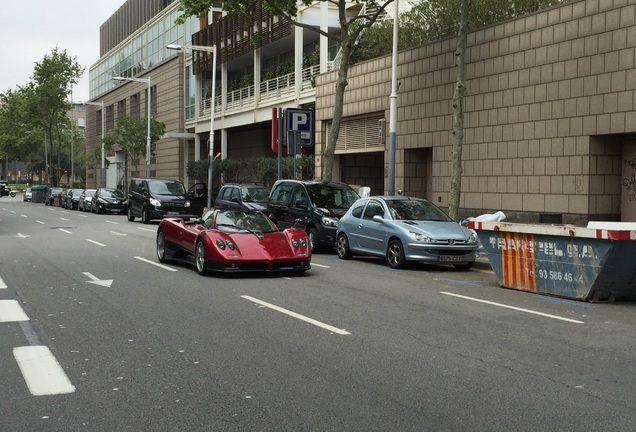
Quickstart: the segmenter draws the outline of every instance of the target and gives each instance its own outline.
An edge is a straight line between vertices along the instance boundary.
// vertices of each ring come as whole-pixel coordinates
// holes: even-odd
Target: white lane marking
[[[89,216],[82,214],[80,214],[77,216],[86,218]]]
[[[124,233],[120,233],[115,231],[110,231],[111,234],[118,236],[125,236],[128,235]]]
[[[40,224],[45,224],[45,222],[37,220],[35,221]]]
[[[65,221],[69,221],[71,219],[67,218],[60,217],[61,220]]]
[[[346,331],[321,322],[277,306],[260,300],[246,295],[240,296],[245,299],[293,317],[314,325],[328,330],[335,333],[342,335],[348,335],[352,334]]]
[[[29,318],[24,311],[20,305],[17,300],[0,300],[0,322],[5,322],[28,321]]]
[[[138,256],[135,256],[133,257],[139,260],[156,266],[167,270],[175,272],[178,271],[178,270],[155,262]]]
[[[91,239],[86,238],[88,239],[84,239],[87,241],[100,246],[105,247],[108,245],[101,243]]]
[[[567,318],[540,312],[522,308],[507,305],[503,304],[480,299],[470,297],[452,293],[446,292],[439,292],[442,294],[459,298],[491,305],[495,306],[514,310],[522,312],[541,316],[564,321],[574,323],[581,324],[585,323],[582,321]]]
[[[4,281],[3,281],[1,277],[0,280],[0,289],[4,289],[8,288],[8,287]]]
[[[31,236],[29,235],[24,235],[20,233],[17,233],[15,237],[20,238],[27,238]]]
[[[73,393],[75,389],[60,365],[47,346],[27,346],[13,348],[13,353],[31,394],[36,396]]]
[[[59,228],[57,229],[68,234],[72,234],[72,232],[64,229],[63,228]]]
[[[156,229],[151,229],[142,227],[138,227],[138,229],[152,232],[156,232]]]
[[[112,284],[113,280],[102,280],[100,279],[88,272],[84,272],[82,273],[91,279],[91,281],[87,281],[87,283],[90,283],[106,287],[110,287]]]
[[[311,265],[314,266],[323,268],[327,268],[327,269],[331,268],[330,266],[318,264],[314,262],[312,262]]]
[[[115,224],[119,224],[118,222],[107,220],[105,220],[106,223]]]
[[[28,216],[23,214],[21,214],[21,217],[26,218],[28,218]]]

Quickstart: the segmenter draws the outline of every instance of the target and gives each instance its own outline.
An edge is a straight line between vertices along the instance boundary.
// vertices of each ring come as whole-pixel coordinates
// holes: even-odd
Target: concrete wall
[[[625,135],[636,134],[636,0],[583,0],[575,1],[469,33],[466,71],[467,87],[461,207],[467,212],[501,210],[518,218],[531,220],[541,213],[562,213],[564,222],[582,222],[589,218],[620,219],[621,198],[621,150]],[[454,60],[455,38],[398,53],[398,79],[401,83],[398,94],[397,126],[396,189],[417,190],[412,186],[423,175],[430,175],[427,197],[442,206],[447,206],[450,184],[452,133],[452,98],[455,81]],[[388,124],[391,74],[391,55],[351,66],[344,110],[346,117],[384,110]],[[336,72],[318,76],[316,105],[317,129],[317,154],[324,148],[326,140],[324,130],[332,115]],[[424,174],[412,165],[409,149],[431,148],[431,172]]]

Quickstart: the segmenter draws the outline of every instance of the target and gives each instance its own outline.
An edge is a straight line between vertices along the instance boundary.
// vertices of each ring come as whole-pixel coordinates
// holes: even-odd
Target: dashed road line
[[[40,224],[45,224],[45,222],[37,220],[35,221]]]
[[[107,247],[107,245],[96,241],[91,239],[87,239],[89,238],[85,239],[87,241],[102,247]]]
[[[585,324],[581,321],[558,316],[536,311],[503,304],[461,295],[448,292],[440,292],[441,294],[463,299],[495,306],[518,311],[521,312],[532,314],[549,318],[578,324]]]
[[[70,381],[60,365],[48,347],[44,346],[27,346],[14,348],[13,353],[31,394],[36,396],[62,394],[66,394],[75,392],[75,387]]]
[[[314,266],[322,268],[330,269],[331,267],[326,265],[318,264],[314,262],[312,262],[311,265]]]
[[[8,288],[6,284],[3,280],[4,279],[0,278],[0,289],[4,289]]]
[[[72,234],[72,232],[64,229],[62,228],[58,228],[58,230],[68,234]]]
[[[29,318],[24,311],[17,300],[0,300],[0,322],[7,322],[28,321]]]
[[[277,311],[287,315],[295,318],[330,331],[337,334],[342,335],[348,335],[352,334],[345,330],[336,328],[336,327],[326,324],[316,320],[280,307],[263,301],[247,295],[242,295],[241,297],[247,300],[251,301],[260,305]]]
[[[178,270],[150,260],[137,256],[135,256],[133,257],[139,260],[153,265],[167,270],[175,272],[178,271]]]
[[[156,229],[151,229],[142,227],[138,227],[138,229],[152,232],[156,232]]]

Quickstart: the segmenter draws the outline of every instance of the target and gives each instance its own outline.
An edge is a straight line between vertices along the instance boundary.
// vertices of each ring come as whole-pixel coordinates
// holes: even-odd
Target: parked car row
[[[84,189],[66,189],[54,187],[48,189],[45,200],[45,205],[58,206],[70,210],[76,210],[84,212],[101,213],[109,213],[126,214],[128,207],[128,200],[121,190],[114,188]],[[30,187],[25,192],[23,201],[32,201],[32,192]]]
[[[201,273],[214,264],[204,262],[210,254],[217,255],[227,253],[225,241],[202,241],[205,251],[198,251],[194,242],[185,249],[177,247],[178,237],[196,241],[208,229],[223,231],[226,226],[218,223],[222,214],[234,212],[242,214],[263,214],[281,231],[299,228],[305,232],[312,254],[324,249],[336,249],[339,258],[347,260],[355,255],[383,257],[390,268],[399,269],[407,267],[409,263],[416,262],[453,265],[458,270],[468,270],[474,265],[478,243],[476,234],[452,219],[441,209],[434,204],[424,199],[399,195],[360,197],[356,191],[346,184],[335,182],[294,180],[278,180],[269,191],[265,186],[245,184],[227,184],[222,187],[215,201],[215,213],[211,216],[218,226],[204,227],[182,221],[189,218],[169,218],[170,222],[162,221],[160,228],[163,237],[158,238],[158,257],[163,261],[168,255],[178,259],[182,254],[193,257]],[[237,223],[228,223],[229,227],[247,230],[247,234],[263,235],[262,231],[243,228]],[[236,256],[238,261],[241,255],[232,249],[231,256]],[[175,226],[179,227],[179,234],[172,238]],[[235,262],[236,269],[244,268],[245,264]]]
[[[311,254],[326,249],[335,249],[339,258],[346,260],[356,255],[383,257],[390,268],[401,269],[413,262],[449,264],[460,270],[468,270],[474,265],[478,244],[475,233],[453,220],[440,208],[425,199],[406,196],[372,196],[362,197],[346,183],[287,179],[277,181],[271,189],[257,184],[226,184],[220,190],[214,202],[215,213],[205,213],[214,223],[203,227],[202,211],[206,203],[207,195],[205,184],[199,183],[187,190],[179,180],[139,178],[131,180],[127,198],[120,190],[108,188],[59,191],[55,188],[50,188],[46,203],[52,205],[50,198],[59,195],[62,207],[97,213],[113,213],[126,214],[130,222],[139,216],[144,224],[154,219],[162,219],[159,230],[165,236],[158,240],[157,253],[160,260],[179,259],[182,255],[205,261],[218,248],[229,247],[232,251],[233,240],[205,240],[204,251],[198,251],[194,243],[184,249],[165,237],[175,230],[174,225],[181,227],[178,235],[195,240],[205,231],[212,229],[223,231],[227,227],[217,221],[230,216],[237,220],[226,225],[254,235],[261,240],[270,221],[281,232],[291,229],[301,229],[306,235],[306,240]],[[257,228],[242,226],[238,221],[238,215],[265,217]],[[200,272],[205,272],[209,267],[208,263],[196,262]],[[232,255],[247,254],[243,251]],[[193,225],[190,220],[199,222]]]

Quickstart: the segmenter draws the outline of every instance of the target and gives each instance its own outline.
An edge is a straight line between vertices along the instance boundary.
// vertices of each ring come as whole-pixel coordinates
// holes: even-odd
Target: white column
[[[200,151],[201,144],[200,135],[198,134],[196,134],[195,138],[194,149],[195,157],[194,155],[194,160],[196,161],[200,160],[200,156],[201,150]]]
[[[328,38],[322,35],[320,37],[320,72],[323,73],[327,72],[328,52]],[[320,12],[321,16],[320,29],[325,32],[328,32],[328,2],[322,1],[320,5]]]
[[[295,96],[297,100],[300,98],[300,93],[302,89],[302,80],[303,58],[303,43],[304,45],[303,36],[303,28],[295,25],[295,36],[294,41],[295,39]],[[300,21],[300,12],[298,18]]]
[[[260,95],[261,73],[261,48],[254,49],[254,66],[253,70],[254,76],[254,107],[255,109],[259,107]]]

